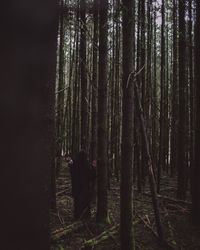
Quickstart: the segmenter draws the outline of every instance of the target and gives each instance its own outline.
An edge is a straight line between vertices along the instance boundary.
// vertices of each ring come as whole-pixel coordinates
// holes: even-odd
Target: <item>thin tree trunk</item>
[[[115,59],[115,119],[115,135],[114,133],[115,139],[115,165],[114,163],[115,169],[114,167],[116,180],[119,181],[119,168],[120,164],[119,153],[119,146],[120,148],[119,141],[120,133],[119,129],[120,125],[120,112],[119,101],[120,103],[119,96],[119,92],[120,78],[119,80],[120,70],[119,60],[120,58],[120,27],[119,22],[117,22],[116,25],[116,34]],[[120,1],[118,0],[116,2],[116,8],[119,9],[120,5]]]
[[[79,97],[78,93],[79,85],[79,52],[78,54],[79,45],[78,47],[79,41],[79,33],[77,29],[76,29],[75,33],[76,32],[75,53],[75,65],[73,85],[73,101],[72,124],[72,156],[74,159],[78,151],[78,147],[77,143],[78,139],[78,121],[79,117],[78,102]],[[79,13],[77,13],[76,21],[78,22],[79,17]]]
[[[98,63],[97,65],[98,53],[98,46],[97,48],[98,42],[98,0],[94,0],[93,7],[93,15],[94,23],[93,42],[93,69],[92,88],[92,128],[91,147],[91,156],[92,160],[96,160],[97,158],[97,94],[98,90],[97,79],[97,69]]]
[[[195,74],[196,96],[196,111],[195,142],[195,162],[193,167],[192,176],[192,214],[193,224],[199,226],[200,226],[200,198],[199,200],[200,194],[200,182],[199,184],[200,176],[200,124],[200,73],[199,65],[200,59],[200,47],[199,43],[200,39],[200,28],[199,30],[200,24],[200,1],[196,0],[196,14],[195,35]]]
[[[88,113],[87,94],[87,84],[86,59],[86,1],[84,0],[80,0],[80,28],[81,26],[80,31],[81,32],[80,39],[80,57],[81,77],[81,148],[87,152],[88,150],[88,131],[87,133],[88,125]]]
[[[153,62],[154,66],[153,71],[154,69],[153,76],[153,84],[152,109],[152,158],[153,162],[157,167],[158,159],[157,148],[158,150],[157,144],[158,138],[157,133],[158,129],[157,122],[157,46],[156,42],[157,36],[156,31],[157,33],[156,22],[156,17],[157,19],[156,10],[156,6],[154,6],[154,49]]]
[[[121,245],[121,249],[131,250],[135,248],[134,243],[132,219],[133,221],[133,173],[132,175],[133,167],[133,126],[134,118],[133,120],[134,110],[133,103],[134,87],[131,78],[131,74],[133,70],[133,22],[130,22],[130,20],[133,16],[133,0],[123,0],[122,24],[123,32],[123,79],[122,77],[123,85],[123,91],[122,108],[123,112],[122,123],[122,157],[121,174],[120,197],[120,229]]]
[[[190,148],[190,168],[191,172],[194,166],[194,127],[195,129],[194,122],[194,65],[193,61],[194,55],[193,47],[194,45],[193,40],[193,36],[192,31],[193,33],[192,7],[192,0],[189,0],[189,26],[188,30],[189,44],[189,73],[190,91],[190,144],[189,142]],[[192,181],[190,178],[190,182]]]
[[[164,0],[162,0],[162,5],[161,10],[162,16],[161,35],[161,80],[160,91],[161,95],[160,100],[160,132],[159,159],[158,169],[157,178],[157,191],[159,194],[160,188],[160,184],[161,172],[164,166],[164,123],[164,96],[165,76],[165,4]]]
[[[146,40],[145,35],[146,31],[145,20],[145,0],[141,0],[141,42],[141,67],[146,66],[146,49],[145,46]],[[143,190],[144,191],[145,184],[146,180],[146,174],[147,176],[145,165],[144,166],[145,158],[145,148],[144,144],[143,137],[141,137],[142,141],[141,139],[141,182]],[[146,67],[145,67],[143,71],[141,73],[141,93],[142,97],[141,100],[143,109],[146,115],[147,108],[146,104],[146,94],[147,90],[146,83],[145,75]],[[145,124],[147,122],[146,118],[145,120]]]
[[[64,76],[63,72],[64,68],[64,23],[63,12],[61,12],[60,17],[60,28],[59,32],[60,36],[59,53],[59,69],[58,86],[58,90],[59,92],[57,98],[57,107],[56,126],[56,173],[58,176],[61,166],[62,146],[63,134],[63,123],[62,125],[63,120],[64,100],[64,93],[65,92],[61,91],[64,87]],[[64,3],[63,0],[61,0],[61,7],[62,7]]]
[[[108,55],[107,57],[108,49],[108,26],[107,22],[108,16],[108,0],[101,0],[99,6],[99,63],[98,96],[98,152],[97,163],[98,185],[98,189],[97,212],[97,222],[104,223],[108,221],[107,212],[108,212],[107,195],[107,163],[108,165],[107,158],[107,81],[108,83],[107,76],[107,63]]]
[[[178,89],[177,70],[177,0],[173,0],[173,6],[174,4],[173,11],[173,76],[172,95],[172,106],[171,135],[171,177],[173,177],[177,170],[178,166],[177,167],[178,161],[178,134],[177,128],[178,114]]]
[[[186,6],[186,1],[184,0],[179,0],[179,113],[178,136],[178,143],[179,147],[178,154],[178,181],[177,194],[177,198],[185,200],[186,196],[186,132],[186,78],[186,39],[185,37],[186,33],[185,16]]]

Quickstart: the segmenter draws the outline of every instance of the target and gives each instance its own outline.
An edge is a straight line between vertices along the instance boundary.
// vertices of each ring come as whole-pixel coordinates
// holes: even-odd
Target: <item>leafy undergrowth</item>
[[[57,212],[51,212],[51,250],[72,249],[76,250],[83,249],[101,249],[105,250],[120,249],[119,229],[120,207],[120,189],[119,185],[114,178],[111,182],[111,188],[108,194],[110,224],[106,225],[97,225],[95,221],[96,207],[93,203],[91,208],[92,214],[90,219],[86,221],[73,221],[73,200],[71,196],[71,185],[70,176],[67,165],[63,163],[63,167],[57,182]],[[154,216],[152,208],[151,197],[147,184],[147,186],[143,194],[138,194],[136,188],[134,191],[134,227],[135,243],[136,249],[158,250],[167,249],[196,250],[200,249],[200,229],[194,228],[191,223],[190,218],[190,210],[191,206],[189,200],[184,203],[175,200],[176,184],[176,180],[165,176],[161,181],[161,196],[159,199],[159,203],[161,210],[161,216],[164,232],[164,236],[167,244],[161,246],[158,242],[156,234],[156,230]],[[168,197],[173,198],[171,200],[166,197]]]

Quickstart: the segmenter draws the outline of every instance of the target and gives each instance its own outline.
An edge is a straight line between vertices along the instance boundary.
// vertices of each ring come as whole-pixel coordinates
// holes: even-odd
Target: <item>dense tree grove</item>
[[[16,190],[19,200],[20,206],[16,208],[11,217],[22,216],[22,227],[29,227],[27,221],[28,215],[32,216],[30,209],[31,203],[38,216],[28,231],[21,230],[27,240],[23,242],[19,240],[19,233],[15,234],[21,221],[17,218],[12,234],[17,243],[15,248],[8,249],[49,249],[49,233],[51,228],[52,248],[62,243],[66,250],[69,245],[67,238],[61,243],[56,242],[83,225],[92,240],[84,239],[81,247],[93,247],[99,242],[111,237],[116,245],[116,249],[131,250],[139,247],[137,224],[142,222],[154,235],[158,240],[155,249],[182,248],[176,240],[175,226],[170,219],[176,213],[178,222],[184,224],[185,217],[191,222],[191,226],[199,230],[200,224],[200,72],[200,0],[47,0],[45,4],[34,4],[32,0],[27,0],[30,4],[20,1],[17,14],[12,6],[11,11],[17,22],[9,21],[3,28],[3,37],[8,39],[10,67],[2,49],[3,58],[1,62],[3,71],[2,79],[7,85],[2,92],[2,119],[8,123],[3,127],[2,141],[5,146],[3,153],[3,164],[8,168],[15,163],[17,167],[10,177],[10,182],[16,183],[15,174],[20,183]],[[73,161],[79,152],[84,152],[88,173],[93,169],[93,185],[87,184],[88,203],[87,208],[91,213],[91,219],[95,224],[95,231],[88,227],[87,221],[76,221],[66,227],[66,221],[72,219],[70,215],[75,198],[71,192],[71,184]],[[8,200],[10,214],[12,214],[11,207],[15,200],[9,188],[10,200],[3,196],[3,214],[6,210],[5,204]],[[40,246],[38,239],[30,248],[24,247],[30,239],[35,242],[35,238],[43,239]],[[90,180],[91,176],[79,171],[85,179]],[[8,151],[14,156],[16,161],[10,161]],[[6,95],[12,100],[7,108]],[[57,220],[62,226],[62,230],[55,226]],[[19,132],[20,136],[16,140],[12,139]],[[42,198],[35,198],[41,192]],[[51,224],[48,224],[50,210]],[[4,48],[7,39],[1,45]],[[29,147],[25,137],[29,138]],[[118,231],[119,237],[114,237]],[[11,127],[9,120],[13,121]]]
[[[199,5],[198,1],[187,0],[161,1],[118,1],[120,0],[96,1],[81,1],[77,3],[70,1],[61,2],[59,45],[64,53],[64,69],[60,71],[63,54],[59,54],[59,69],[57,73],[57,91],[62,91],[65,95],[57,95],[57,119],[64,128],[60,135],[62,148],[57,158],[66,153],[74,155],[81,148],[85,146],[83,141],[86,137],[88,151],[91,161],[97,158],[98,180],[97,207],[97,221],[108,222],[107,194],[112,178],[121,182],[121,243],[127,249],[133,249],[133,230],[130,222],[132,217],[133,183],[137,183],[137,192],[143,193],[146,187],[147,167],[152,160],[152,176],[150,180],[151,190],[157,204],[157,193],[160,193],[162,177],[166,175],[177,180],[176,193],[176,198],[181,200],[192,199],[192,207],[193,221],[198,224],[196,219],[199,206],[199,171],[198,150],[199,134],[198,111],[199,107],[198,86],[199,77],[198,64],[199,48],[198,39]],[[158,233],[161,238],[160,219],[158,215],[157,225]],[[135,99],[134,88],[136,80],[138,95]],[[67,113],[63,117],[64,109],[67,105]],[[159,213],[158,205],[155,205],[156,214]],[[64,85],[60,82],[64,76]],[[63,16],[65,21],[63,26]]]
[[[91,161],[97,158],[98,179],[97,220],[106,221],[107,215],[107,191],[114,176],[119,182],[121,177],[121,241],[127,244],[127,249],[132,249],[131,238],[126,238],[133,231],[129,231],[123,236],[125,223],[128,231],[128,214],[132,214],[132,209],[128,204],[133,200],[132,189],[132,180],[137,183],[137,192],[144,192],[146,185],[147,167],[150,156],[152,162],[153,182],[159,194],[160,193],[162,176],[167,175],[172,178],[177,178],[177,198],[181,200],[190,199],[191,190],[193,205],[192,210],[194,215],[198,208],[199,193],[196,181],[199,180],[198,145],[198,83],[198,2],[182,0],[166,1],[123,1],[114,0],[110,1],[80,1],[80,6],[73,1],[65,1],[64,7],[69,11],[64,14],[65,24],[65,34],[61,31],[63,11],[61,7],[59,42],[61,47],[64,39],[65,65],[63,72],[58,71],[58,77],[57,91],[64,91],[64,103],[61,95],[57,97],[58,118],[63,109],[60,105],[67,106],[64,123],[63,133],[60,137],[62,146],[61,155],[67,153],[72,155],[80,149],[78,142],[75,147],[73,141],[80,142],[83,148],[83,138],[87,137],[87,148]],[[137,80],[139,103],[134,96],[134,80]],[[61,86],[60,81],[64,71],[65,84]],[[72,63],[72,54],[76,59],[76,63]],[[141,126],[141,112],[143,121]],[[146,143],[149,148],[146,152]]]

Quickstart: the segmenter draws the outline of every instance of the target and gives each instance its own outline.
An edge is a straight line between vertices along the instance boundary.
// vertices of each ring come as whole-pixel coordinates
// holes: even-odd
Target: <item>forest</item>
[[[0,219],[3,231],[1,235],[2,240],[0,249],[10,250],[113,249],[129,250],[138,249],[156,250],[169,249],[193,250],[200,249],[200,85],[200,21],[200,0],[49,0],[43,1],[21,0],[17,3],[11,0],[2,10],[1,64],[0,76],[1,128],[2,202]]]

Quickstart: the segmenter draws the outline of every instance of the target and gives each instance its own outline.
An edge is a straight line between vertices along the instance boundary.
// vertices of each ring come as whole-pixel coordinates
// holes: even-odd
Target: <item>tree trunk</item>
[[[164,167],[164,124],[164,96],[165,76],[165,2],[166,1],[162,0],[162,5],[161,10],[162,16],[161,35],[161,78],[160,91],[161,95],[160,100],[160,132],[159,159],[158,169],[157,180],[157,191],[159,194],[160,188],[160,181],[162,168]]]
[[[134,121],[133,116],[134,112],[133,101],[134,88],[132,80],[131,74],[133,70],[133,22],[129,22],[133,16],[133,0],[123,0],[122,24],[123,32],[123,79],[122,77],[123,85],[123,91],[122,108],[123,112],[122,123],[122,156],[121,175],[120,198],[120,229],[121,245],[121,249],[125,249],[130,250],[134,249],[133,228],[132,224],[133,216],[133,178],[132,172],[133,170],[133,123]]]
[[[92,128],[91,147],[91,156],[92,160],[96,160],[97,158],[97,93],[98,89],[97,80],[97,69],[98,63],[97,65],[98,53],[98,46],[97,48],[98,42],[98,0],[94,0],[93,11],[94,26],[93,41],[93,70],[92,89]]]
[[[87,153],[88,149],[88,131],[87,133],[88,125],[88,113],[87,94],[87,83],[86,58],[86,1],[84,0],[80,0],[80,25],[81,29],[80,42],[80,57],[81,77],[81,148],[85,150]]]
[[[186,196],[186,145],[186,132],[187,134],[186,127],[186,41],[185,34],[186,36],[185,30],[186,32],[185,18],[186,4],[185,0],[179,0],[179,113],[178,136],[178,143],[179,147],[178,154],[178,181],[177,194],[177,198],[185,200]]]
[[[56,121],[56,173],[58,176],[61,166],[62,149],[63,139],[63,124],[64,97],[64,93],[62,90],[64,87],[64,76],[63,72],[64,68],[64,22],[63,13],[62,11],[60,15],[59,26],[60,24],[59,31],[60,40],[59,49],[59,65],[58,88],[58,92],[56,110],[57,110]],[[63,0],[61,0],[61,7],[64,5]]]
[[[108,0],[101,0],[99,6],[99,15],[100,19],[99,20],[99,65],[98,98],[98,152],[97,163],[98,185],[98,189],[97,212],[97,222],[101,222],[104,223],[108,221],[107,212],[107,163],[108,165],[107,158],[107,81],[108,83],[107,76],[107,63],[108,55],[107,57],[108,49],[108,44],[107,46],[108,38],[108,28],[107,24]]]
[[[178,149],[178,135],[177,131],[178,113],[178,89],[177,70],[177,0],[173,0],[174,7],[173,8],[173,75],[172,94],[172,108],[171,127],[171,177],[173,177],[177,170],[178,158],[177,159],[178,155],[177,153]]]
[[[199,43],[200,39],[200,32],[199,28],[200,22],[200,1],[196,0],[196,15],[195,36],[195,74],[196,96],[196,112],[195,143],[195,162],[193,167],[192,176],[192,214],[193,224],[199,226],[200,226],[200,213],[199,215],[200,207],[200,186],[199,182],[200,178],[200,125],[200,86],[199,88],[200,82],[200,71],[199,67],[200,57],[200,47]]]
[[[0,65],[1,63],[1,72],[0,76],[1,88],[0,94],[1,104],[1,127],[0,131],[1,143],[1,191],[1,212],[0,219],[2,228],[1,235],[1,245],[3,249],[27,249],[31,250],[40,249],[46,250],[50,249],[49,234],[50,183],[50,176],[52,163],[55,147],[55,124],[54,120],[55,114],[55,91],[57,32],[57,8],[56,1],[46,1],[44,2],[28,0],[29,1],[8,2],[2,6],[2,12],[0,25],[2,37],[0,42],[1,54]]]

